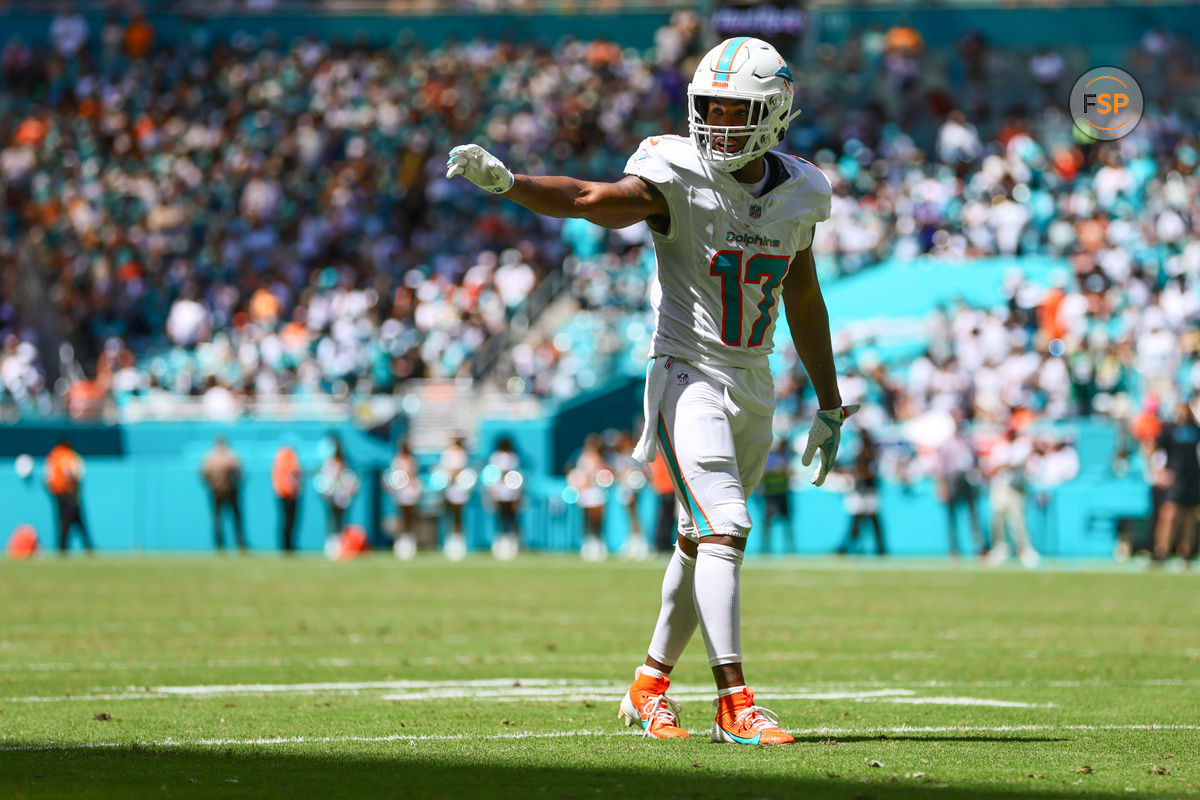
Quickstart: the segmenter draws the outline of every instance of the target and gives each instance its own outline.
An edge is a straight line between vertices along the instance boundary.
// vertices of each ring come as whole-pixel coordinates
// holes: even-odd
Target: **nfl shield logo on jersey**
[[[763,209],[761,204],[752,204],[749,208],[749,216],[753,219],[757,220],[757,219],[761,218]]]

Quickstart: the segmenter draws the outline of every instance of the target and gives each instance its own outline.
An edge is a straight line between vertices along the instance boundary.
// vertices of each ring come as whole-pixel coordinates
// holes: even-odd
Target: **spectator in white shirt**
[[[1031,442],[1015,428],[1010,426],[1002,439],[993,445],[985,461],[985,476],[990,479],[989,503],[992,509],[991,532],[991,549],[987,556],[987,563],[993,566],[1001,564],[1008,559],[1011,551],[1008,542],[1009,533],[1015,541],[1018,558],[1025,567],[1036,567],[1040,561],[1040,556],[1030,543],[1026,515],[1027,464],[1032,454]]]
[[[65,59],[69,60],[74,58],[87,43],[89,32],[89,25],[81,13],[77,11],[71,13],[63,12],[55,16],[51,24],[49,33],[51,42],[56,52]]]

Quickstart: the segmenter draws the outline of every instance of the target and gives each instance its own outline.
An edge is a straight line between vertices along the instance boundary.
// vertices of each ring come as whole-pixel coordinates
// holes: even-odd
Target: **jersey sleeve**
[[[638,176],[651,183],[663,194],[671,211],[671,223],[669,232],[665,235],[665,239],[673,239],[678,231],[674,220],[680,215],[680,203],[687,203],[686,190],[678,172],[667,154],[667,142],[661,137],[648,137],[641,142],[638,148],[629,158],[624,169],[624,174]]]
[[[828,179],[820,169],[808,162],[799,159],[804,175],[795,238],[795,251],[805,250],[812,245],[815,225],[829,218],[831,211],[832,188]]]
[[[805,218],[806,224],[814,226],[818,223],[828,219],[831,211],[832,188],[829,180],[821,170],[812,164],[805,163],[805,170],[808,184],[811,188],[811,200]]]
[[[660,140],[655,137],[650,137],[642,141],[637,149],[629,158],[624,169],[625,174],[641,177],[657,186],[662,190],[668,190],[675,181],[676,176],[660,144]]]

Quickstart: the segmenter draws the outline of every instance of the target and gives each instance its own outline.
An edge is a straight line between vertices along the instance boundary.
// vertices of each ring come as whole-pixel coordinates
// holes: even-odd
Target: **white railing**
[[[407,416],[415,443],[444,446],[448,436],[455,434],[472,435],[481,418],[529,419],[541,415],[543,408],[539,399],[526,395],[513,396],[497,388],[467,379],[439,380],[410,380],[395,394],[340,399],[329,395],[283,396],[268,398],[223,398],[220,403],[201,397],[162,394],[128,399],[118,407],[108,399],[90,409],[75,409],[74,418],[117,421],[131,423],[148,421],[247,420],[333,421],[354,420],[367,426],[382,424],[397,416]]]
[[[215,403],[200,397],[169,395],[156,396],[134,398],[123,403],[119,408],[118,415],[121,422],[132,423],[147,421],[232,420],[242,419],[336,421],[348,419],[351,415],[351,403],[328,396],[285,396],[274,398],[258,398],[248,401],[239,397],[227,402]]]
[[[416,452],[440,452],[455,435],[473,436],[479,421],[486,417],[514,420],[535,418],[544,412],[539,399],[526,395],[511,395],[491,385],[465,379],[408,381],[401,394],[392,399],[397,405],[397,411],[407,416],[410,444]]]

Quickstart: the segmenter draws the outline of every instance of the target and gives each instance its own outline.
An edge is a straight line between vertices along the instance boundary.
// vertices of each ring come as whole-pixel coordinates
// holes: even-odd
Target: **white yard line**
[[[372,690],[409,690],[422,689],[445,692],[442,697],[479,696],[474,694],[454,694],[458,691],[512,687],[598,687],[624,690],[624,681],[598,681],[583,679],[508,678],[429,681],[411,680],[348,682],[344,681],[296,683],[212,684],[176,686],[128,686],[86,694],[27,697],[0,697],[0,702],[45,702],[100,699],[149,699],[166,696],[204,697],[227,694],[310,693],[359,693]],[[1166,679],[1114,680],[1093,679],[1085,680],[1016,681],[926,680],[817,681],[805,684],[805,688],[770,686],[755,687],[760,694],[803,692],[802,696],[820,699],[841,699],[841,692],[860,693],[867,690],[890,691],[900,694],[905,690],[944,688],[972,689],[1005,688],[1200,687],[1200,679]],[[705,688],[677,685],[674,694],[683,691],[705,692]],[[341,666],[348,665],[341,659],[326,659]],[[254,666],[264,662],[252,661],[244,666]],[[816,693],[828,693],[826,697],[816,698]]]
[[[883,702],[900,704],[931,705],[976,706],[1014,708],[1052,708],[1056,705],[1052,703],[1032,703],[1016,701],[1009,701],[985,698],[959,697],[938,697],[895,697],[879,698],[865,697],[855,698],[855,702]]]
[[[198,699],[231,696],[386,693],[381,698],[390,701],[420,702],[447,699],[465,699],[505,702],[551,700],[607,700],[622,693],[627,684],[617,681],[508,678],[433,681],[421,680],[356,681],[135,686],[96,690],[82,694],[0,697],[0,703],[88,702],[177,698]],[[1200,681],[1183,679],[1150,679],[1139,681],[1051,681],[1045,682],[1003,681],[882,681],[809,684],[805,686],[756,686],[760,696],[781,700],[841,700],[911,704],[965,705],[1029,708],[1054,706],[1050,704],[963,696],[962,689],[973,691],[1000,688],[1084,688],[1104,686],[1196,686]],[[681,701],[701,701],[711,699],[710,687],[676,685],[673,695]],[[931,689],[958,689],[957,696],[928,696]]]
[[[79,695],[18,697],[0,698],[0,702],[36,702],[157,699],[172,697],[200,698],[239,695],[288,694],[357,694],[370,691],[434,690],[451,687],[467,693],[505,687],[511,689],[522,686],[552,688],[571,686],[596,686],[595,682],[580,680],[562,680],[500,678],[456,681],[416,681],[412,680],[345,682],[320,682],[285,684],[222,684],[179,686],[126,687],[126,691]],[[603,684],[615,691],[618,684]]]
[[[509,702],[524,701],[597,701],[616,700],[625,689],[624,685],[603,684],[594,686],[567,686],[545,687],[527,686],[490,689],[472,689],[452,687],[387,694],[382,699],[395,702],[418,702],[445,699],[467,699],[475,701]],[[971,697],[924,697],[909,689],[876,689],[861,691],[823,691],[784,689],[763,686],[758,693],[773,700],[848,700],[856,702],[873,702],[914,704],[1005,707],[1018,708],[1050,708],[1054,705]],[[713,694],[711,689],[680,686],[671,692],[672,698],[680,702],[710,701]]]
[[[518,739],[545,739],[587,737],[609,738],[640,735],[638,731],[579,730],[575,731],[519,732],[488,734],[409,735],[308,737],[304,736],[239,739],[211,739],[181,740],[173,738],[155,741],[54,743],[7,743],[0,739],[0,752],[35,751],[63,751],[139,747],[191,747],[198,748],[240,746],[256,747],[295,744],[368,743],[406,742],[414,745],[420,742],[439,742],[464,740],[487,741]],[[1159,731],[1200,731],[1200,725],[1186,724],[1141,724],[1137,725],[1012,725],[990,726],[910,726],[847,728],[826,727],[788,730],[795,736],[878,736],[883,738],[900,735],[953,733],[958,734],[994,734],[1050,732]],[[707,728],[689,730],[693,735],[699,736],[709,732]]]
[[[329,682],[286,684],[225,684],[178,686],[130,687],[125,692],[78,695],[4,698],[9,702],[26,703],[57,702],[93,702],[174,698],[194,699],[235,696],[386,693],[380,699],[393,702],[428,702],[448,699],[497,702],[608,701],[618,699],[627,686],[623,683],[564,680],[502,678],[458,681],[397,681]],[[762,686],[758,692],[775,700],[842,700],[862,702],[1026,708],[1050,708],[1054,704],[959,696],[919,696],[913,689],[876,687],[854,690],[828,690]],[[681,702],[705,702],[712,698],[712,689],[705,687],[677,685],[672,697]]]

